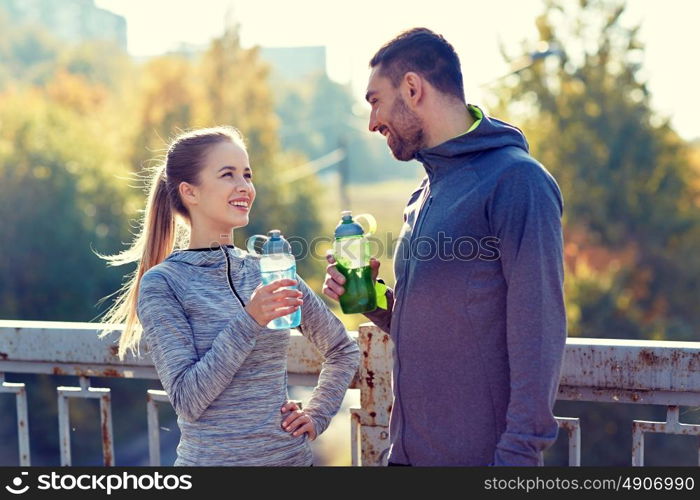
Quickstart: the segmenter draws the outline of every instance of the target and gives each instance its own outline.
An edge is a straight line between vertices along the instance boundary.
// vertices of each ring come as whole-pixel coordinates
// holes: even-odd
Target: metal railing
[[[667,422],[633,421],[632,465],[644,465],[644,433],[651,432],[700,436],[700,425],[683,424],[679,420],[678,406],[700,406],[700,343],[569,338],[567,344],[559,390],[559,400],[665,405],[668,409]],[[0,392],[16,394],[20,465],[30,465],[27,397],[24,384],[4,382],[4,372],[79,376],[80,387],[58,387],[61,465],[71,465],[68,403],[71,398],[99,398],[104,465],[114,465],[114,447],[110,389],[91,387],[89,377],[114,377],[157,380],[157,375],[147,354],[140,358],[128,357],[123,363],[117,359],[115,341],[118,331],[103,339],[96,337],[101,325],[86,323],[0,321]],[[386,463],[389,440],[389,418],[392,406],[391,378],[393,345],[388,335],[371,323],[360,325],[359,331],[352,334],[359,344],[362,355],[360,368],[350,387],[360,390],[360,407],[351,409],[351,457],[353,465],[381,465]],[[310,342],[293,331],[289,348],[288,367],[290,385],[315,386],[323,359]],[[149,463],[160,466],[159,426],[157,404],[170,404],[164,390],[148,390],[144,395],[149,436]],[[580,465],[581,426],[578,418],[558,418],[559,426],[569,434],[569,465]]]

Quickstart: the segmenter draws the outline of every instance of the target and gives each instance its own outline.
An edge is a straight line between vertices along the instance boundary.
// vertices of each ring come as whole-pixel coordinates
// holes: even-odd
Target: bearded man
[[[389,307],[365,315],[391,336],[394,343],[393,393],[394,401],[390,424],[389,465],[499,465],[513,466],[541,464],[543,451],[555,441],[558,427],[553,414],[566,338],[566,319],[563,292],[562,196],[555,180],[543,166],[530,156],[527,142],[518,128],[486,115],[480,108],[466,103],[460,61],[453,47],[441,36],[422,27],[401,34],[382,47],[370,61],[371,72],[365,97],[371,106],[369,129],[385,136],[388,146],[399,161],[419,160],[427,174],[409,199],[403,215],[404,223],[394,257],[395,289],[385,291]],[[323,293],[336,300],[343,292],[344,280],[330,256]],[[378,276],[379,262],[373,259],[374,278]]]

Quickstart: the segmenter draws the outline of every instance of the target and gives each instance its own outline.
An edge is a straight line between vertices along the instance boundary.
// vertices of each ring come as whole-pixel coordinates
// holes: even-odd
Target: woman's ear
[[[186,206],[197,205],[199,201],[199,195],[198,191],[195,186],[183,181],[179,184],[178,189],[181,198],[183,202]]]

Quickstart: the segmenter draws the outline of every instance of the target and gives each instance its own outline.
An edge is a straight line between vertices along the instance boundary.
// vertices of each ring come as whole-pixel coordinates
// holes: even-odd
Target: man
[[[404,223],[394,258],[395,290],[387,290],[388,309],[371,312],[366,316],[391,335],[395,345],[393,380],[394,402],[390,425],[391,442],[390,465],[539,465],[542,451],[554,442],[558,429],[552,410],[556,397],[566,335],[561,227],[562,199],[557,184],[544,167],[528,155],[528,144],[519,129],[485,115],[478,107],[466,104],[459,59],[452,46],[441,36],[421,27],[401,34],[379,50],[370,62],[371,71],[366,97],[372,107],[369,128],[384,135],[396,159],[407,161],[416,158],[428,173],[410,197],[404,213]],[[335,299],[343,293],[344,279],[330,260],[323,293]],[[380,263],[373,261],[375,278]]]

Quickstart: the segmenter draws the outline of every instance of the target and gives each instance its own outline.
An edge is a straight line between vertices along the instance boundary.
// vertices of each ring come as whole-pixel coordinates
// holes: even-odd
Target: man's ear
[[[197,205],[199,201],[199,195],[198,191],[195,186],[183,181],[179,184],[178,189],[181,198],[183,202],[186,206],[193,205]]]
[[[425,89],[423,79],[416,72],[408,72],[404,75],[403,82],[403,97],[406,102],[410,102],[415,106],[420,102],[423,97]]]

